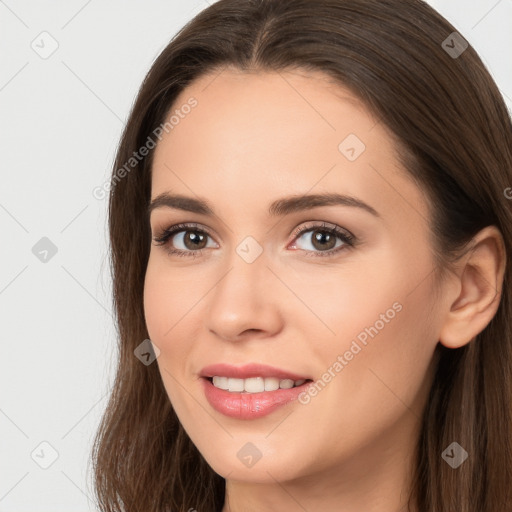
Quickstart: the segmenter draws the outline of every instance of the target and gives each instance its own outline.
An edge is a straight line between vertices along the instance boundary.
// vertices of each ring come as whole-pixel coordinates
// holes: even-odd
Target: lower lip
[[[280,407],[285,405],[297,399],[298,397],[312,381],[308,381],[299,386],[288,389],[279,389],[275,391],[271,391],[256,393],[249,393],[231,392],[217,388],[206,378],[200,378],[203,382],[204,390],[206,398],[212,407],[217,411],[229,417],[246,420],[259,418],[267,415]]]

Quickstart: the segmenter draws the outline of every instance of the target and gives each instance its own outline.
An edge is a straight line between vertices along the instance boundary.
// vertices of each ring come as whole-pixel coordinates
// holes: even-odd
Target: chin
[[[214,453],[203,453],[203,457],[214,471],[225,479],[247,482],[265,484],[269,483],[273,484],[277,481],[287,481],[292,480],[301,476],[297,461],[289,461],[284,458],[278,453],[273,452],[268,454],[262,449],[262,455],[258,459],[255,448],[251,447],[250,442],[242,443],[242,448],[233,449],[233,456],[225,456],[232,450],[224,450]],[[251,451],[253,451],[252,460],[250,455]],[[301,453],[299,448],[296,453]]]

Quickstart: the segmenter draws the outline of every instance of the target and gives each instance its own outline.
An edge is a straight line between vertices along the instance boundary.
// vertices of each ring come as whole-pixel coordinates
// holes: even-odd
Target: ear
[[[452,281],[454,285],[449,288],[451,295],[448,302],[449,311],[447,313],[439,335],[439,342],[448,348],[458,348],[472,341],[490,323],[496,312],[500,302],[506,263],[506,252],[501,232],[494,226],[487,226],[474,237],[469,245],[473,248],[464,256],[462,265],[458,268]]]

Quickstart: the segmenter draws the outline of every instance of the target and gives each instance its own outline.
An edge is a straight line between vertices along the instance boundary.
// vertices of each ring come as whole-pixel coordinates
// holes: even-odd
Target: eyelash
[[[343,241],[344,245],[328,251],[310,251],[302,250],[314,257],[330,257],[335,255],[344,250],[354,247],[356,239],[353,235],[334,225],[329,227],[325,222],[320,225],[310,225],[297,228],[293,233],[293,242],[300,236],[309,231],[323,231],[338,237]],[[205,228],[200,228],[198,224],[190,223],[180,223],[163,230],[157,235],[153,239],[157,246],[166,246],[172,236],[182,231],[192,231],[210,236],[212,235]],[[191,257],[195,258],[201,256],[204,249],[192,250],[185,251],[168,247],[167,248],[168,253],[174,255],[182,257]]]

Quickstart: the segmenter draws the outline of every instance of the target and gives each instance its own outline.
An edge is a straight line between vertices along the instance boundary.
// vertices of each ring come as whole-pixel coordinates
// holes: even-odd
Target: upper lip
[[[309,377],[301,375],[285,370],[258,363],[252,363],[241,366],[234,366],[223,363],[219,363],[206,366],[200,372],[200,376],[208,378],[216,376],[220,376],[243,379],[254,377],[274,377],[281,380],[290,379],[295,381],[300,380],[309,380]]]

